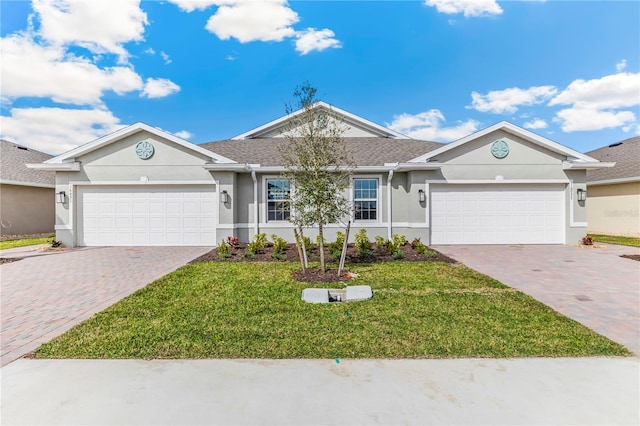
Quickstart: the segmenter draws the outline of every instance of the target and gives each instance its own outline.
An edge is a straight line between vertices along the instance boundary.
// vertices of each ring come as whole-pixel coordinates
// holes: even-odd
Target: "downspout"
[[[259,219],[258,214],[259,210],[258,201],[258,186],[256,174],[255,170],[252,168],[250,168],[251,173],[251,177],[253,181],[253,193],[254,215],[254,235],[257,235],[259,232]]]
[[[388,234],[387,239],[391,241],[392,235],[392,181],[394,173],[394,169],[390,169],[389,172],[387,182],[387,208],[388,230]]]

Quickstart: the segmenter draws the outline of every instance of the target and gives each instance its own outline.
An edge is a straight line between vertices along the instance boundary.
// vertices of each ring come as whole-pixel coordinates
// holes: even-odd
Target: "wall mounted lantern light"
[[[426,200],[426,195],[424,190],[423,189],[419,189],[418,191],[419,197],[419,201],[421,202],[425,202]]]
[[[227,191],[225,190],[223,190],[220,195],[221,202],[224,204],[228,203],[229,199],[229,195]]]
[[[580,202],[584,202],[586,199],[586,194],[587,194],[586,190],[581,189],[577,189],[577,200]]]
[[[65,203],[66,195],[67,194],[63,191],[61,191],[56,193],[56,202],[61,204]]]

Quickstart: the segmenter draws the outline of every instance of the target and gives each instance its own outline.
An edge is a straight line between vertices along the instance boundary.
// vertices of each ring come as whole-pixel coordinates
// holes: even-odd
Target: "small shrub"
[[[230,245],[228,244],[223,240],[218,247],[218,257],[222,259],[228,258],[231,256],[230,249]]]
[[[281,256],[285,249],[287,244],[286,240],[274,234],[272,234],[271,239],[272,237],[273,245],[273,257],[279,259],[283,256]],[[276,256],[280,256],[281,257],[276,257]]]
[[[312,249],[312,243],[311,238],[307,236],[303,236],[304,243],[304,247],[307,254],[308,257],[311,253]]]
[[[227,244],[232,247],[237,246],[239,242],[239,241],[238,237],[230,236],[229,235],[226,239],[226,244]]]
[[[372,250],[372,245],[368,237],[364,228],[362,228],[355,236],[355,244],[358,251],[358,255],[361,257],[371,257],[373,253]]]
[[[57,248],[62,247],[63,244],[62,241],[57,241],[53,240],[55,241],[51,241],[51,248]]]
[[[392,253],[392,255],[393,259],[397,260],[403,258],[403,252],[401,250],[397,250]]]
[[[395,234],[393,234],[392,237],[393,244],[395,248],[398,248],[403,246],[407,244],[407,239],[405,235]]]
[[[381,236],[376,236],[375,239],[376,246],[381,248],[384,247],[386,248],[386,240]]]
[[[415,238],[411,243],[411,245],[412,249],[416,251],[415,252],[419,254],[423,254],[429,257],[431,257],[435,256],[435,253],[429,250],[428,249],[426,245],[421,242],[419,238]]]
[[[344,244],[345,234],[340,231],[336,231],[336,241],[329,243],[328,248],[329,255],[338,260],[341,256],[342,250]]]
[[[316,238],[316,244],[319,248],[321,239],[320,240],[320,235],[317,235]],[[324,237],[322,238],[323,246],[325,246],[327,245],[327,240]]]
[[[249,250],[247,250],[244,254],[243,256],[248,259],[252,259],[256,257],[256,253]]]
[[[255,243],[255,244],[258,249],[262,249],[268,245],[267,235],[264,233],[259,233],[255,235],[254,234],[254,238],[252,242]]]
[[[594,244],[594,241],[592,237],[590,236],[586,236],[582,238],[581,238],[580,242],[583,246],[584,245],[590,246]]]
[[[435,252],[431,250],[425,249],[425,251],[421,254],[423,254],[427,257],[435,257],[437,256],[436,252]]]

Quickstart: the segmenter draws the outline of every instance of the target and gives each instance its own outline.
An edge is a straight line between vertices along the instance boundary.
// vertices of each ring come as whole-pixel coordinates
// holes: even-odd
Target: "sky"
[[[143,122],[197,144],[227,139],[284,116],[286,103],[294,103],[293,89],[306,82],[317,88],[320,100],[414,138],[448,143],[504,120],[583,153],[640,134],[640,1],[524,1],[472,0],[373,1],[199,0],[140,1],[136,0],[1,0],[0,5],[0,137],[55,156],[136,122]]]

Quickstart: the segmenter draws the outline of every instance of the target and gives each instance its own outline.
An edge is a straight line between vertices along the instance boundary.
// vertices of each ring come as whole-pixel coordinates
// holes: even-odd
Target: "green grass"
[[[50,243],[54,241],[56,237],[47,237],[43,238],[36,238],[20,239],[14,240],[0,241],[0,250],[12,248]]]
[[[640,247],[640,238],[631,237],[617,236],[598,234],[589,234],[593,239],[594,241],[598,242],[615,244],[636,247]]]
[[[35,356],[41,358],[403,358],[630,355],[626,349],[521,293],[463,266],[436,262],[393,262],[351,266],[350,270],[360,275],[351,284],[370,284],[375,294],[372,300],[351,303],[307,304],[301,300],[301,292],[306,286],[340,288],[341,284],[325,285],[298,283],[289,278],[298,265],[294,263],[221,263],[188,264],[147,286],[38,349]]]

